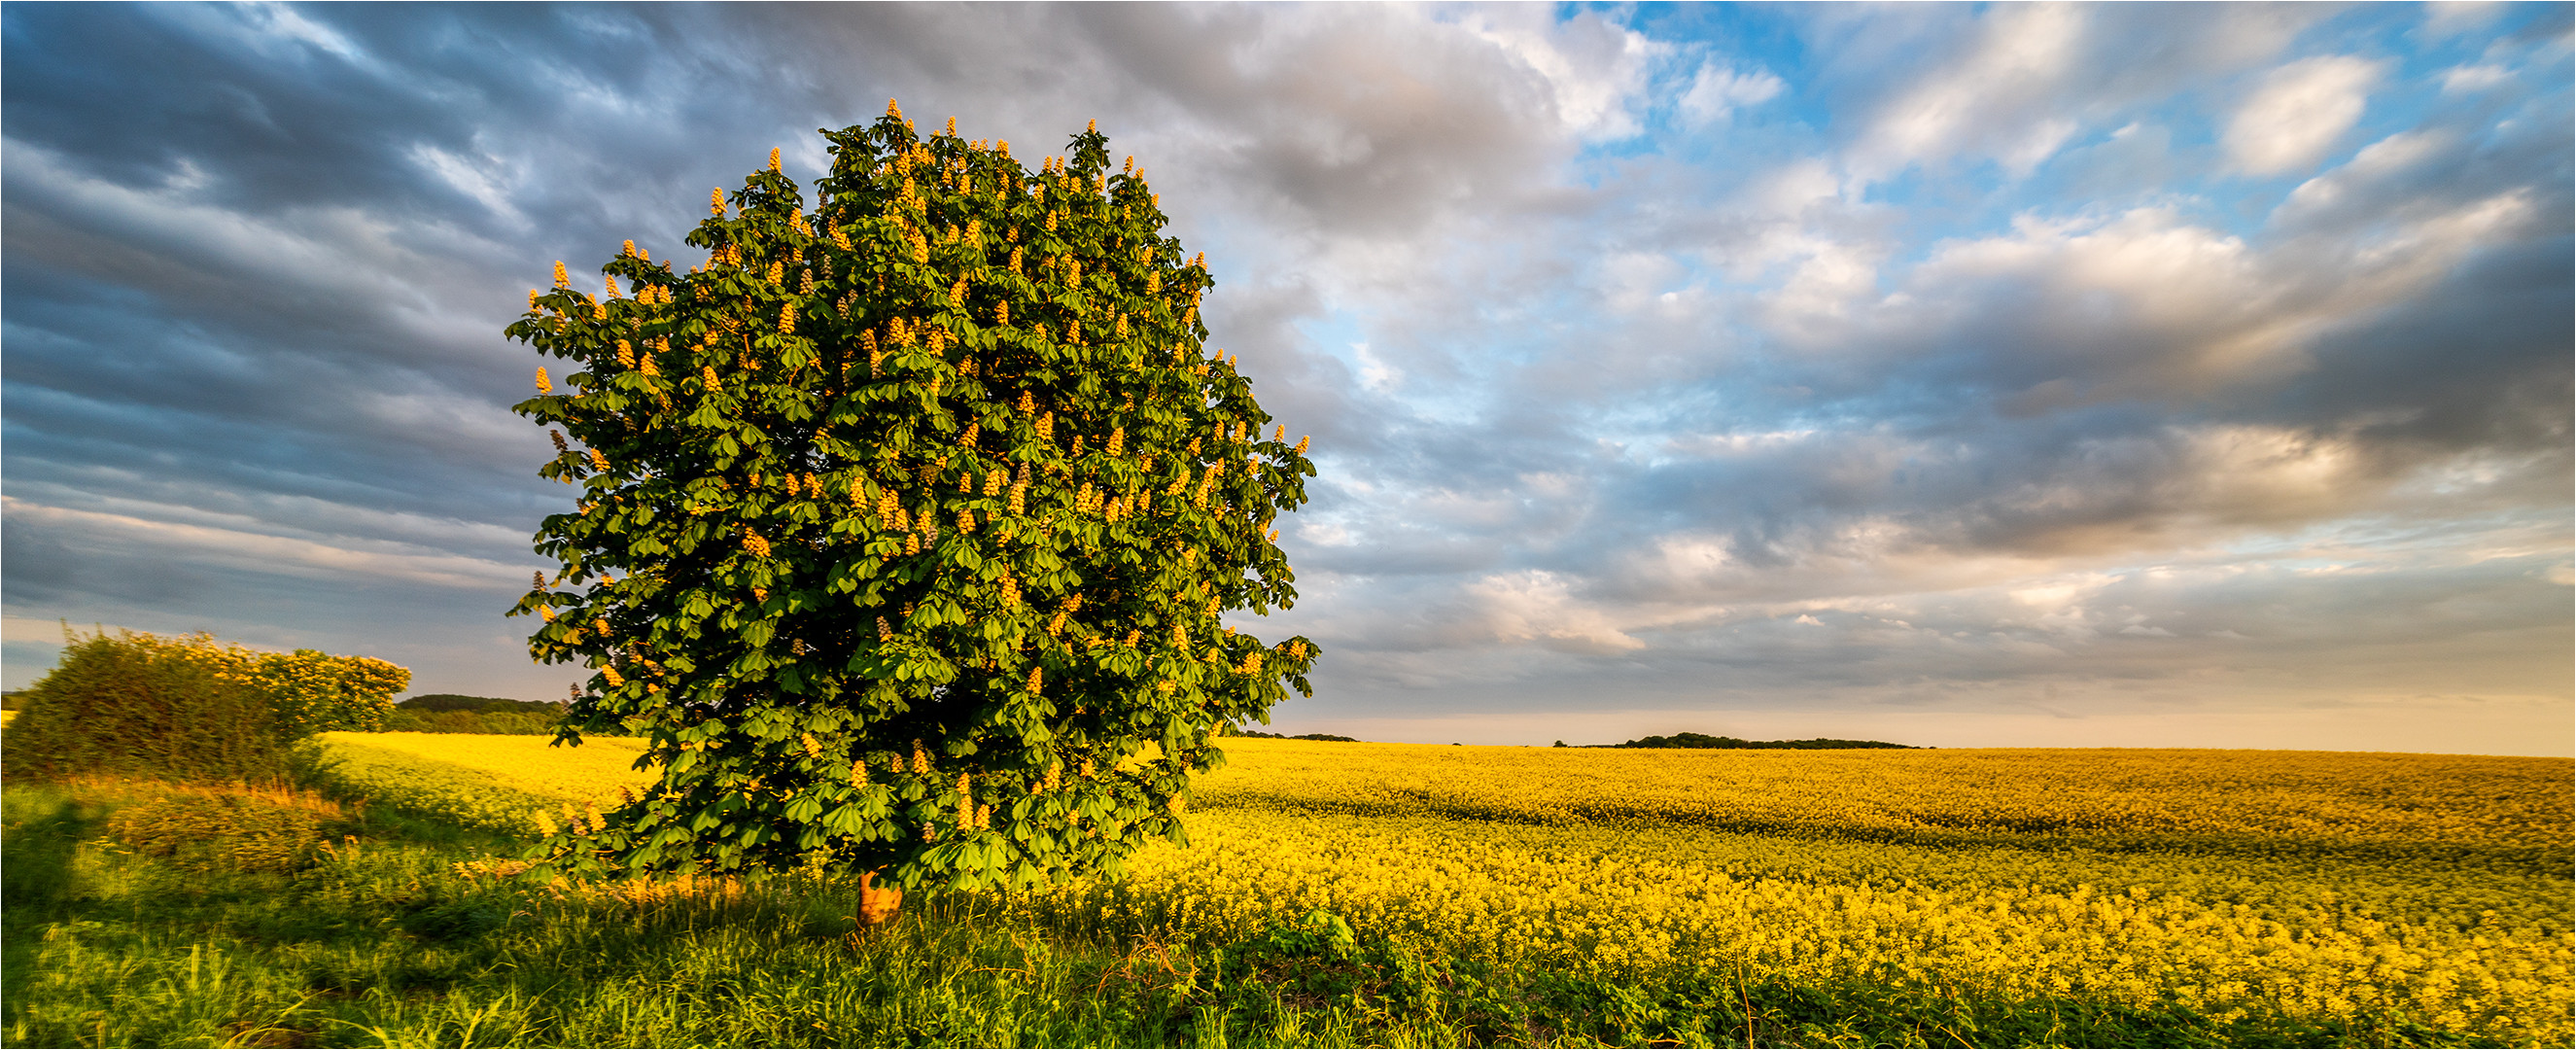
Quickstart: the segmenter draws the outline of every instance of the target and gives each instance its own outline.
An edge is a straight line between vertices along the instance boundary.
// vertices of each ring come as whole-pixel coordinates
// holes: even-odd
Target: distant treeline
[[[1912,746],[1886,742],[1822,738],[1779,741],[1750,741],[1737,738],[1684,732],[1668,736],[1650,736],[1613,745],[1588,745],[1596,747],[1627,748],[1738,749],[1913,749]]]
[[[1227,735],[1254,738],[1320,741],[1333,742],[1361,742],[1354,738],[1344,736],[1325,734],[1304,734],[1291,736],[1236,728],[1228,731]]]
[[[386,719],[386,731],[512,735],[552,735],[565,708],[558,703],[448,694],[425,694],[400,701]]]

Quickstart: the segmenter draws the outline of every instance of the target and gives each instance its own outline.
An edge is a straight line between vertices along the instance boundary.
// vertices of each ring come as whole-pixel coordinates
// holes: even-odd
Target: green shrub
[[[119,809],[107,821],[107,835],[138,853],[193,870],[234,870],[258,872],[292,872],[308,865],[331,827],[346,816],[332,804],[291,792],[236,789],[232,790],[181,790]]]
[[[205,783],[290,781],[290,748],[296,740],[330,729],[377,729],[392,706],[391,695],[409,682],[408,670],[367,657],[338,657],[307,649],[288,654],[261,653],[216,642],[204,632],[170,639],[131,631],[110,636],[103,630],[90,637],[71,636],[58,666],[18,696],[22,708],[0,739],[0,764],[11,778],[56,780],[73,776],[128,776]]]
[[[276,713],[282,733],[291,740],[329,731],[376,731],[394,708],[392,697],[410,683],[410,671],[385,661],[363,656],[335,656],[311,649],[299,649],[287,654],[259,654],[231,646],[225,657],[243,664],[248,680],[266,696]]]
[[[287,776],[287,743],[269,698],[224,660],[225,653],[202,634],[173,640],[128,632],[72,639],[56,668],[23,693],[21,711],[0,739],[0,765],[11,780],[53,780],[82,775],[131,776],[201,782],[275,782]]]

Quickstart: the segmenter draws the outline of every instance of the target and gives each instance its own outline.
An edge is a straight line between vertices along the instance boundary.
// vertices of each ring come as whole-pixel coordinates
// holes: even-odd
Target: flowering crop
[[[617,804],[626,793],[643,791],[655,782],[658,771],[634,769],[643,749],[640,739],[592,737],[579,748],[555,748],[546,737],[466,734],[338,732],[323,735],[336,778],[346,787],[383,801],[441,814],[471,825],[515,832],[541,830],[561,812],[569,819],[587,819],[588,811]]]
[[[2046,839],[2167,843],[2178,838],[2270,842],[2417,844],[2438,850],[2516,848],[2563,854],[2576,844],[2568,762],[2528,758],[2325,752],[2114,749],[2021,749],[1800,751],[1477,748],[1395,745],[1342,746],[1230,737],[1224,750],[1242,761],[1206,788],[1218,794],[1202,800],[1360,814],[1417,814],[1551,824],[1643,819],[1727,831],[1850,835],[1927,842]]]
[[[2570,900],[2569,762],[2549,759],[2290,752],[2001,750],[1828,752],[1646,752],[1314,743],[1230,738],[1223,771],[1201,777],[1185,817],[1191,845],[1156,844],[1134,855],[1124,882],[1090,881],[1011,895],[1015,905],[1063,922],[1112,924],[1210,944],[1229,944],[1321,908],[1368,935],[1428,944],[1455,958],[1633,981],[1706,972],[1822,988],[1866,987],[2188,1011],[2227,1022],[2250,1013],[2320,1023],[2406,1020],[2462,1041],[2566,1046],[2576,959]],[[455,775],[547,805],[584,804],[646,777],[602,761],[636,754],[624,740],[546,751],[527,738],[333,734],[335,748],[407,755],[414,783]]]
[[[1361,745],[1231,739],[1228,769],[1203,780],[1189,819],[1192,846],[1140,853],[1126,885],[1059,892],[1039,906],[1108,913],[1224,941],[1319,907],[1384,935],[1417,937],[1501,963],[1638,978],[1692,969],[1814,985],[1969,989],[2009,997],[2073,997],[2137,1008],[2176,1007],[2225,1019],[2263,1010],[2309,1020],[2402,1017],[2475,1038],[2564,1045],[2571,980],[2569,764],[2562,760],[2453,756],[2221,751],[1624,752]]]

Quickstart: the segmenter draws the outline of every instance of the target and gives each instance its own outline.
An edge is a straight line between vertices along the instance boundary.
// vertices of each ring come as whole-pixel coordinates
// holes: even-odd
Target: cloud
[[[1909,169],[1941,171],[1960,161],[1993,163],[2007,179],[2026,178],[2094,128],[2117,128],[2214,78],[2230,77],[2275,55],[2317,16],[2297,8],[2237,6],[2217,9],[2200,19],[2176,19],[2150,9],[2064,4],[2020,4],[1937,20],[1918,33],[1891,32],[1871,19],[1869,40],[1846,39],[1850,61],[1885,67],[1848,78],[1857,109],[1867,115],[1843,154],[1850,174],[1864,181],[1885,181]]]
[[[2070,121],[2035,117],[2033,111],[2078,61],[2087,22],[2082,8],[2064,5],[2034,5],[2003,9],[1987,20],[1975,44],[1956,62],[1917,83],[1882,107],[1857,151],[1866,167],[1893,168],[1909,162],[1938,158],[1973,142],[2006,155],[2019,170],[2027,171],[2075,130]],[[2023,130],[1997,138],[2002,125],[2019,124]]]
[[[1689,88],[1678,101],[1686,122],[1696,127],[1702,127],[1728,119],[1735,110],[1760,104],[1780,95],[1786,88],[1786,83],[1773,74],[1757,68],[1747,72],[1739,72],[1710,61],[1700,67]]]
[[[2230,118],[2224,138],[2230,157],[2240,169],[2258,175],[2284,174],[2312,167],[2361,117],[2371,89],[2382,74],[2382,64],[2350,56],[2319,56],[2283,65],[2267,76]]]

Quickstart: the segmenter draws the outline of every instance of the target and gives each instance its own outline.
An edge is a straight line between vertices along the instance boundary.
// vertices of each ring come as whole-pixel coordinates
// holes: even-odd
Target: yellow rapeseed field
[[[541,827],[540,813],[584,812],[614,804],[622,788],[639,790],[653,783],[659,774],[633,768],[643,749],[642,739],[592,736],[577,748],[553,748],[550,737],[398,732],[380,733],[322,733],[335,767],[332,775],[350,787],[373,797],[446,815],[469,824],[509,831],[532,831]]]
[[[2006,750],[1793,752],[1474,748],[1235,739],[1225,741],[1229,766],[1202,779],[1188,817],[1189,847],[1153,846],[1134,859],[1124,883],[1072,885],[1028,896],[1021,905],[1065,919],[1136,925],[1220,944],[1321,908],[1365,931],[1437,944],[1456,956],[1627,979],[1710,971],[1807,986],[2066,999],[2221,1016],[2260,1010],[2306,1019],[2394,1018],[2510,1044],[2568,1045],[2576,931],[2571,925],[2571,763],[2565,760],[2318,752]],[[426,789],[443,798],[504,797],[487,809],[598,801],[639,780],[630,741],[548,752],[539,738],[378,736],[337,736],[344,755],[373,749],[379,784],[474,784]]]

